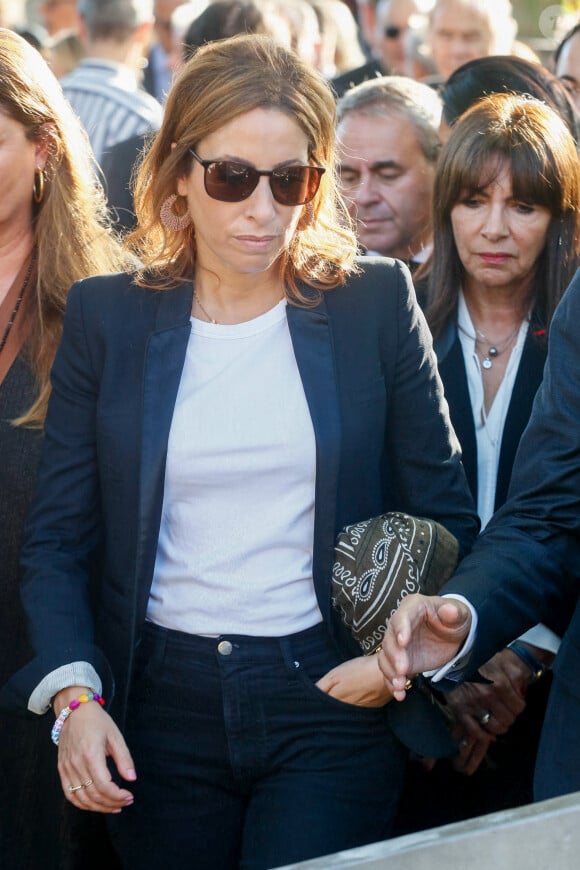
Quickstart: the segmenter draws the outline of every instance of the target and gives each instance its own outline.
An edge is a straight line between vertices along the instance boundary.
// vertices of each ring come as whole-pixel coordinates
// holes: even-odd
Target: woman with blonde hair
[[[25,619],[18,593],[20,578],[18,560],[24,517],[34,484],[50,387],[49,374],[60,337],[67,293],[73,282],[90,274],[120,268],[121,252],[107,225],[104,197],[96,184],[89,145],[49,68],[36,50],[11,30],[0,29],[0,453],[0,574],[0,684],[32,654],[26,640]],[[4,867],[48,868],[57,866],[61,809],[55,782],[46,786],[55,792],[42,795],[38,786],[52,778],[53,763],[43,748],[46,725],[45,721],[16,721],[2,714],[0,818],[0,862]]]
[[[37,656],[11,685],[33,713],[54,709],[53,741],[59,745],[59,771],[65,796],[78,808],[107,814],[117,851],[127,868],[179,867],[262,868],[279,866],[388,836],[407,754],[387,726],[383,680],[377,680],[371,698],[352,702],[319,681],[355,651],[329,601],[335,535],[344,525],[394,506],[438,519],[468,548],[477,527],[446,413],[426,325],[417,308],[409,275],[401,264],[356,261],[356,240],[336,187],[334,143],[335,102],[330,88],[310,66],[266,36],[242,36],[202,46],[181,71],[168,97],[163,124],[141,167],[136,190],[137,228],[128,240],[143,262],[139,271],[81,281],[69,294],[63,339],[55,365],[41,480],[28,524],[23,591]],[[96,595],[89,596],[91,567],[99,571]]]

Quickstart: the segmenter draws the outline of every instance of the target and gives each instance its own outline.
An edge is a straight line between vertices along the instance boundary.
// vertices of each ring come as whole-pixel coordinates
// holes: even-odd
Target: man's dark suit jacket
[[[160,526],[168,436],[190,332],[192,285],[188,283],[159,293],[136,286],[130,276],[121,274],[88,279],[74,285],[69,295],[63,338],[53,369],[53,389],[45,430],[45,443],[37,495],[28,522],[24,559],[23,598],[28,614],[36,657],[10,686],[25,703],[32,688],[51,670],[72,661],[90,661],[104,680],[103,693],[118,721],[123,722],[134,652],[144,623]],[[356,652],[331,608],[330,583],[336,533],[344,526],[394,508],[436,519],[457,535],[463,552],[471,546],[478,524],[460,460],[457,441],[450,429],[428,328],[417,305],[408,271],[398,262],[365,258],[362,274],[345,285],[323,294],[315,305],[286,308],[290,333],[317,440],[313,577],[322,616],[343,646],[346,658]],[[97,559],[100,569],[97,585],[91,588],[88,571]]]
[[[155,133],[137,135],[111,146],[103,155],[101,163],[105,191],[112,221],[116,230],[123,234],[133,229],[136,223],[132,187],[132,183],[134,171],[142,152],[147,149]]]
[[[580,271],[562,299],[552,322],[548,355],[543,382],[535,399],[532,416],[520,442],[507,501],[487,527],[444,591],[464,594],[478,612],[477,640],[471,657],[468,676],[500,648],[537,622],[548,622],[555,609],[567,605],[571,618],[554,666],[554,678],[536,770],[536,796],[540,799],[580,789],[580,605],[577,600],[580,589],[580,344]]]

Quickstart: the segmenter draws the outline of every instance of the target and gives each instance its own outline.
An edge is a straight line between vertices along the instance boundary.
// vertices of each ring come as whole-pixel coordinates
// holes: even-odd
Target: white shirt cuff
[[[550,652],[555,655],[558,653],[561,642],[561,638],[546,626],[542,624],[538,624],[521,635],[518,639],[524,642]]]
[[[52,698],[60,691],[69,686],[82,686],[100,694],[102,690],[102,682],[91,664],[82,661],[72,663],[61,667],[51,672],[43,678],[30,695],[28,708],[31,712],[41,715],[48,711],[51,705]]]
[[[424,676],[429,677],[432,683],[436,683],[445,678],[452,681],[459,681],[466,666],[467,666],[474,643],[478,619],[475,609],[471,603],[462,595],[451,593],[442,597],[451,598],[462,602],[469,608],[471,615],[471,626],[467,637],[464,643],[455,656],[446,664],[440,668],[424,672]]]

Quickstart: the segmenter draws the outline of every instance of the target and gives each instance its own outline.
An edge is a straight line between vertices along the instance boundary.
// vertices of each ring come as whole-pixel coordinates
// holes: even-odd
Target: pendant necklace
[[[484,354],[481,364],[483,369],[488,370],[492,368],[494,360],[506,351],[517,335],[521,326],[521,322],[515,328],[511,334],[505,339],[501,347],[498,343],[492,342],[489,339],[482,331],[475,327],[475,335],[464,329],[462,326],[458,325],[459,330],[474,341],[476,345],[484,343],[488,345],[487,351]]]
[[[511,344],[519,331],[521,324],[520,322],[515,328],[509,336],[504,341],[503,346],[499,347],[497,343],[491,342],[488,338],[482,331],[475,327],[476,335],[476,344],[484,343],[488,345],[487,351],[484,355],[482,362],[482,367],[487,370],[491,369],[493,365],[493,360],[505,352]]]
[[[0,341],[0,355],[5,347],[20,307],[32,273],[33,264],[33,260],[31,260],[15,303]]]
[[[217,320],[210,316],[202,304],[195,290],[194,289],[193,294],[194,299],[202,312],[210,323],[215,325],[219,325]]]

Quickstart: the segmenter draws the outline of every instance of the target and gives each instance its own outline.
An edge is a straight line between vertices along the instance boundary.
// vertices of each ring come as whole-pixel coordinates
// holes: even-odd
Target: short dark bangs
[[[481,136],[481,147],[471,150],[470,160],[463,163],[462,170],[454,179],[452,198],[453,204],[464,198],[481,192],[493,182],[506,166],[510,172],[512,180],[512,193],[514,200],[531,205],[545,206],[555,217],[562,213],[562,181],[556,177],[554,163],[547,159],[549,155],[545,150],[541,152],[529,143],[519,143],[512,147],[503,143],[498,147],[490,148],[485,136]]]

